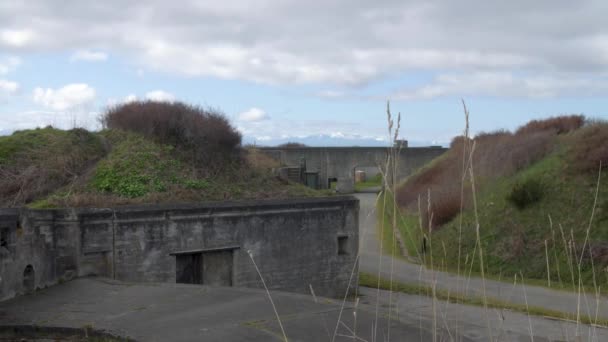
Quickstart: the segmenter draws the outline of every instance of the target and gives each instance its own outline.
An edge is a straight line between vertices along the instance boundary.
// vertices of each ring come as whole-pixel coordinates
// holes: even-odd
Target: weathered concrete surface
[[[484,282],[479,278],[459,277],[450,273],[429,270],[420,265],[414,264],[382,254],[378,238],[377,219],[375,208],[376,194],[361,193],[355,195],[360,201],[360,261],[359,266],[361,271],[375,274],[379,273],[382,278],[388,279],[392,276],[394,280],[403,283],[427,285],[435,285],[440,289],[448,290],[452,293],[465,293],[470,296],[483,297]],[[597,310],[598,316],[608,318],[608,300],[602,296],[599,301],[599,308],[593,295],[581,295],[580,300],[577,294],[562,291],[558,291],[536,286],[525,286],[491,280],[485,280],[485,292],[488,297],[512,303],[533,306],[575,314],[580,307],[581,313],[594,318]],[[463,306],[465,312],[469,312],[467,319],[485,323],[487,318],[506,327],[510,326],[514,329],[519,329],[527,324],[527,315],[514,313],[507,315],[502,311],[492,309],[487,312],[482,308]],[[566,341],[572,340],[577,328],[576,324],[567,324],[563,322],[552,321],[532,316],[533,331],[540,336],[550,337],[554,338],[558,334],[569,334],[570,339],[560,339]],[[589,334],[590,330],[607,338],[596,341],[608,340],[606,329],[594,329],[588,326],[582,325],[578,327],[580,334]],[[460,312],[449,311],[448,319],[459,319]],[[499,322],[495,320],[501,317],[505,318]],[[457,305],[449,304],[448,306],[454,307]]]
[[[299,165],[302,158],[306,159],[306,168],[310,171],[319,171],[320,188],[328,188],[328,179],[347,180],[354,183],[354,173],[356,169],[365,170],[370,177],[378,172],[378,166],[384,166],[390,149],[385,147],[299,147],[287,148],[267,147],[259,149],[279,161],[284,165]],[[448,149],[437,146],[438,147],[409,147],[400,149],[397,168],[398,172],[398,180],[403,179],[438,156],[444,153]]]
[[[121,336],[126,336],[142,341],[281,341],[282,335],[266,293],[262,290],[225,288],[180,284],[132,284],[93,278],[82,278],[40,291],[33,295],[24,296],[0,303],[0,325],[28,324],[79,328],[87,325]],[[316,303],[312,296],[301,295],[274,291],[272,295],[286,332],[289,341],[331,341],[341,309],[341,302],[318,297]],[[372,327],[375,321],[375,315],[372,307],[360,304],[354,325],[353,303],[347,303],[342,315],[336,341],[352,341],[352,331],[365,340],[372,341]],[[429,326],[412,319],[392,322],[391,334],[407,341],[431,341]],[[379,327],[387,327],[385,315],[381,312],[378,322]],[[382,328],[377,331],[378,342],[385,333]],[[438,334],[446,336],[446,332],[439,329]]]
[[[82,278],[35,293],[0,303],[0,325],[36,325],[79,328],[86,326],[142,341],[281,341],[281,331],[266,293],[261,290],[212,287],[196,285],[157,283],[139,284],[126,283],[100,278]],[[358,305],[347,301],[340,316],[341,301],[323,298],[273,291],[272,295],[289,341],[331,341],[339,316],[341,321],[335,341],[352,341],[353,332],[363,341],[432,341],[434,330],[438,341],[530,341],[530,323],[535,341],[574,341],[575,324],[542,319],[512,312],[491,310],[487,316],[480,315],[482,308],[434,302],[430,298],[393,293],[389,298],[389,292],[363,288],[358,293],[363,296]],[[584,328],[580,334],[584,341],[604,341],[607,337],[604,330]],[[378,320],[376,321],[376,307],[378,307]],[[389,331],[389,309],[391,314]]]
[[[490,341],[533,341],[537,342],[556,341],[577,341],[599,342],[608,341],[608,330],[587,325],[578,325],[572,322],[548,319],[507,310],[491,309],[485,310],[483,307],[450,303],[443,301],[434,301],[429,297],[397,293],[367,288],[360,288],[360,292],[363,296],[363,303],[374,307],[377,302],[380,307],[392,309],[392,316],[395,320],[404,321],[417,321],[423,325],[435,326],[438,333],[437,341],[459,341],[458,335],[467,340],[483,342]],[[403,340],[397,335],[392,335],[391,341],[398,341]],[[385,332],[387,327],[381,327]]]
[[[252,254],[270,289],[308,293],[311,284],[319,295],[331,297],[341,296],[347,287],[350,274],[356,267],[356,257],[358,253],[358,201],[355,197],[334,197],[284,200],[203,203],[194,205],[129,207],[109,209],[39,210],[24,209],[0,212],[0,231],[6,233],[6,246],[0,246],[0,300],[27,292],[24,270],[32,268],[35,273],[33,287],[39,289],[80,276],[95,275],[126,281],[149,282],[174,282],[178,279],[196,283],[205,283],[244,287],[263,287],[249,254]],[[342,239],[342,253],[338,249],[338,239]]]

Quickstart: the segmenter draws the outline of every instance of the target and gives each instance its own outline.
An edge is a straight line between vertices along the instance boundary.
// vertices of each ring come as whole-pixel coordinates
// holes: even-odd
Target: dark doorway
[[[202,284],[202,261],[201,263],[202,256],[201,252],[196,254],[188,254],[176,255],[176,282],[179,283],[198,284]]]
[[[332,189],[335,190],[336,188],[337,182],[337,178],[328,178],[328,189]]]
[[[232,276],[233,270],[233,249],[228,250],[220,250],[183,254],[176,254],[176,283],[201,284],[215,286],[232,286],[233,282]]]
[[[35,291],[35,273],[34,269],[32,265],[27,265],[23,273],[23,289],[25,294],[27,294],[31,293]]]

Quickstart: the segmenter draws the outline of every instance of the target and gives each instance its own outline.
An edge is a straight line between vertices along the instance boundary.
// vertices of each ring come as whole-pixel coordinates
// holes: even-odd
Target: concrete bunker
[[[0,301],[72,279],[92,275],[130,282],[161,282],[261,288],[259,276],[248,253],[254,257],[269,289],[303,293],[308,293],[313,285],[317,294],[329,297],[341,297],[349,286],[351,271],[357,264],[358,234],[358,200],[350,195],[315,198],[196,203],[190,204],[136,206],[112,208],[34,209],[0,209],[0,228],[9,228],[0,231]]]
[[[285,170],[283,178],[293,181],[297,181],[296,177],[289,178],[288,169],[301,169],[305,166],[304,172],[314,172],[318,174],[318,188],[330,188],[332,183],[336,182],[336,191],[343,193],[349,193],[354,191],[355,169],[364,171],[371,176],[379,173],[379,166],[386,166],[388,153],[391,150],[387,147],[261,147],[261,151],[279,162]],[[421,147],[408,147],[406,142],[401,141],[398,145],[396,161],[397,165],[389,165],[390,170],[395,166],[397,171],[396,180],[401,181],[435,158],[444,153],[447,149],[439,146]]]

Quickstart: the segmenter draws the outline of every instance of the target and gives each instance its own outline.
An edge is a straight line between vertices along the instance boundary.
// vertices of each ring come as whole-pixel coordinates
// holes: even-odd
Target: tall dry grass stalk
[[[248,254],[256,270],[266,292],[274,312],[281,331],[283,338],[284,342],[288,342],[288,339],[278,312],[271,295],[264,279],[251,252],[252,251],[247,250],[247,254]]]
[[[494,309],[502,319],[499,327],[493,327],[490,321],[491,308],[497,306],[487,294],[485,255],[477,194],[477,163],[480,157],[475,154],[485,141],[469,138],[470,128],[469,124],[470,114],[465,102],[462,101],[465,123],[459,161],[460,173],[456,183],[459,198],[458,213],[463,214],[468,200],[474,217],[474,233],[475,241],[472,252],[462,249],[464,224],[461,214],[458,220],[458,252],[455,304],[467,304],[466,300],[474,273],[479,273],[481,281],[481,305],[483,309],[488,341],[503,340],[504,332],[505,308]],[[583,315],[594,317],[596,325],[599,320],[600,292],[592,259],[595,305],[593,312],[582,285],[582,268],[584,255],[587,249],[593,260],[593,254],[589,238],[596,207],[602,168],[600,164],[594,203],[587,228],[582,251],[577,248],[573,230],[567,231],[558,223],[558,237],[552,217],[548,215],[551,237],[544,240],[548,287],[567,287],[563,281],[569,281],[571,287],[577,291],[576,326],[575,339],[580,339],[580,329]],[[432,199],[437,196],[427,187],[425,206],[420,195],[416,193],[418,208],[418,227],[421,238],[429,244],[420,249],[416,242],[412,245],[414,250],[409,252],[423,261],[419,268],[418,285],[427,283],[430,276],[430,294],[432,301],[432,338],[434,342],[440,340],[459,341],[463,339],[463,323],[448,316],[449,300],[445,302],[445,290],[440,298],[436,272],[447,271],[445,244],[438,247],[443,249],[443,260],[436,260],[433,255],[433,233],[436,217]],[[390,211],[389,219],[379,222],[380,237],[385,236],[386,229],[390,229],[391,246],[385,245],[383,237],[379,239],[381,255],[388,247],[391,252],[389,287],[388,292],[390,309],[394,300],[393,287],[399,225],[407,222],[400,210],[397,177],[401,146],[396,144],[400,128],[401,114],[393,115],[387,102],[386,113],[389,136],[393,144],[388,150],[386,162],[379,168],[383,179],[383,186],[376,199],[383,211],[378,216],[385,219],[386,209]],[[357,255],[341,305],[337,322],[330,340],[334,342],[338,336],[345,336],[355,340],[364,341],[357,333],[359,297],[356,297],[353,313],[353,327],[348,327],[342,320],[348,296],[353,286],[360,255]],[[380,255],[377,265],[376,299],[372,324],[371,342],[379,341],[379,333],[383,333],[382,341],[400,340],[400,336],[395,336],[391,332],[391,323],[395,314],[392,309],[387,310],[387,328],[380,326],[381,271],[383,260]],[[519,286],[523,291],[530,340],[534,341],[535,337],[530,308],[527,286],[522,269],[514,277],[510,290],[513,294]],[[558,252],[561,248],[566,255],[569,278],[560,268]],[[544,128],[543,123],[535,123],[517,134],[537,133]],[[557,125],[576,125],[577,118],[567,122],[558,120],[551,123]],[[349,332],[350,336],[337,334],[341,325]],[[557,277],[557,283],[551,281],[552,268]],[[411,231],[407,229],[408,238],[414,240]],[[440,337],[441,328],[447,334]],[[311,287],[311,291],[316,302],[316,297]],[[572,340],[567,336],[563,336],[567,341]],[[452,293],[447,291],[448,300]]]

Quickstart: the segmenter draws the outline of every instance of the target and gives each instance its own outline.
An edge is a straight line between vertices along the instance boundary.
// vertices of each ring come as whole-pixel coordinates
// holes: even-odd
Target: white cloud
[[[239,114],[238,118],[240,121],[251,122],[256,122],[269,119],[268,115],[261,109],[253,107],[248,110],[243,112]]]
[[[137,101],[137,96],[133,94],[130,94],[126,96],[123,101],[124,103],[128,103]]]
[[[110,98],[107,101],[107,105],[111,107],[112,106],[134,102],[138,100],[138,97],[134,94],[129,94],[122,99]]]
[[[21,60],[20,58],[11,56],[11,57],[0,58],[0,75],[6,74],[14,70],[21,65]]]
[[[19,88],[19,84],[16,82],[0,79],[0,93],[4,92],[9,94],[13,94],[16,93]]]
[[[320,97],[330,99],[334,99],[341,98],[345,96],[345,94],[343,91],[333,90],[325,90],[318,93],[316,94]]]
[[[243,6],[240,0],[227,0],[219,2],[182,1],[178,7],[167,1],[138,2],[125,5],[117,0],[107,0],[97,7],[75,2],[60,12],[52,2],[1,2],[0,7],[0,21],[6,28],[19,28],[23,18],[30,18],[27,29],[0,31],[0,47],[3,43],[8,51],[21,51],[24,47],[33,51],[59,51],[83,49],[90,46],[107,46],[122,56],[131,56],[138,64],[134,67],[193,76],[208,76],[276,84],[309,83],[324,83],[331,85],[363,85],[390,75],[397,76],[411,71],[478,72],[532,71],[549,75],[553,72],[590,72],[608,69],[608,52],[606,46],[608,26],[604,24],[608,2],[601,0],[577,1],[505,1],[488,6],[485,0],[436,0],[420,1],[312,0],[305,3],[295,0],[276,1],[256,0],[249,6]],[[135,15],[125,22],[117,6]]]
[[[171,102],[175,101],[175,96],[172,94],[162,90],[156,90],[154,91],[150,91],[145,94],[145,98],[148,100],[162,102]]]
[[[78,50],[70,57],[70,61],[87,61],[91,62],[106,61],[108,58],[108,54],[104,52],[99,51],[83,50]]]
[[[505,97],[541,98],[551,98],[559,96],[587,96],[604,95],[608,93],[608,77],[600,75],[587,75],[555,74],[550,76],[525,74],[520,75],[509,72],[475,72],[471,73],[456,73],[440,74],[430,83],[401,90],[393,94],[391,98],[405,100],[424,100],[447,96],[482,96]]]
[[[10,46],[19,48],[23,47],[29,43],[33,40],[34,34],[31,30],[0,30],[0,43]]]
[[[46,89],[39,87],[35,88],[33,95],[34,102],[57,111],[63,111],[91,104],[95,99],[96,93],[95,89],[84,83],[77,83],[73,84],[69,84],[57,89],[46,88]]]

